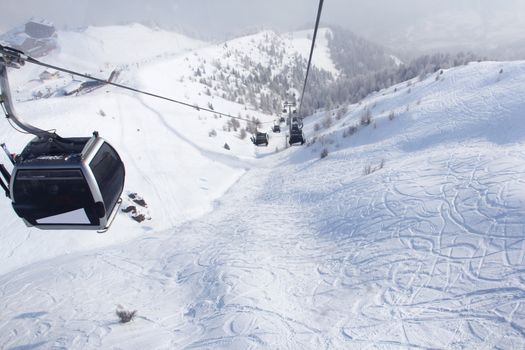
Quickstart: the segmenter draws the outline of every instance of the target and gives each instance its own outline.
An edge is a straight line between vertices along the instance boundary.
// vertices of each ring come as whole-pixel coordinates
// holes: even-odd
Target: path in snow
[[[69,348],[274,348],[293,349],[401,347],[420,348],[489,347],[522,348],[525,344],[523,259],[525,248],[523,233],[525,222],[519,200],[509,195],[524,184],[525,166],[509,167],[505,157],[525,158],[519,148],[489,157],[474,147],[469,150],[417,154],[400,164],[366,177],[358,175],[348,159],[330,158],[326,160],[251,169],[217,204],[217,209],[205,217],[160,234],[147,234],[142,239],[109,249],[62,257],[28,266],[0,277],[2,317],[0,324],[0,348],[60,347]],[[129,325],[118,325],[114,312],[117,304],[138,310],[139,318]],[[293,175],[299,168],[303,169],[300,177]]]

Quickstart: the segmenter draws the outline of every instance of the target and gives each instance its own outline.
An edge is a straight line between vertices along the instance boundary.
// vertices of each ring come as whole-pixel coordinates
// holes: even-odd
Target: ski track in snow
[[[379,133],[396,134],[395,126],[387,130],[379,117],[377,131],[363,130],[343,148],[323,160],[305,147],[262,158],[255,162],[213,152],[188,139],[152,105],[142,101],[134,101],[164,126],[161,136],[177,138],[176,145],[233,168],[250,168],[226,194],[215,202],[215,209],[201,218],[180,224],[161,232],[147,232],[133,240],[111,247],[65,255],[31,264],[0,275],[0,349],[66,348],[181,349],[227,348],[232,349],[300,349],[393,348],[426,349],[501,348],[516,349],[525,348],[525,277],[525,221],[522,189],[525,184],[525,152],[522,144],[506,142],[516,120],[509,118],[511,127],[501,126],[509,134],[484,136],[478,129],[468,129],[472,138],[462,138],[463,128],[499,122],[494,116],[515,115],[521,95],[508,93],[505,104],[499,103],[501,92],[491,86],[478,90],[479,78],[466,85],[457,83],[467,75],[497,69],[471,66],[444,76],[444,82],[423,81],[418,88],[421,94],[430,94],[415,111],[398,116],[395,122],[407,127],[393,140]],[[182,203],[168,199],[162,189],[173,178],[155,178],[155,172],[136,173],[167,205],[153,215],[171,221],[169,209]],[[150,169],[160,162],[145,145],[140,154],[123,147],[133,169]],[[363,164],[386,150],[392,155],[384,169],[367,176],[362,175]],[[133,137],[153,138],[142,125],[153,121],[135,118],[119,130],[122,144],[139,125],[144,132]],[[138,317],[127,325],[118,324],[114,309],[119,305],[138,312]],[[436,93],[431,84],[462,85],[462,91],[449,88]],[[124,102],[117,98],[117,112],[124,114]],[[409,105],[417,97],[401,92]],[[485,103],[473,109],[472,100]],[[468,94],[477,90],[481,96]]]
[[[428,348],[498,347],[519,348],[524,346],[523,232],[524,220],[521,209],[505,199],[509,187],[523,185],[525,167],[504,169],[496,179],[490,168],[505,165],[479,155],[459,153],[442,159],[424,156],[412,160],[411,166],[419,165],[423,171],[398,170],[343,182],[334,181],[346,170],[343,164],[312,165],[301,177],[287,177],[294,165],[285,165],[272,169],[258,168],[251,171],[222,199],[220,207],[202,219],[181,225],[169,231],[107,250],[45,261],[0,277],[3,321],[0,325],[0,346],[4,348],[40,344],[44,347],[93,348],[271,348],[277,344],[282,348]],[[118,303],[139,311],[139,318],[125,327],[115,322],[114,309]],[[320,183],[304,183],[304,177],[317,179]],[[422,176],[426,184],[444,183],[440,186],[421,186]],[[338,169],[323,177],[327,167]],[[315,192],[319,186],[330,191]]]

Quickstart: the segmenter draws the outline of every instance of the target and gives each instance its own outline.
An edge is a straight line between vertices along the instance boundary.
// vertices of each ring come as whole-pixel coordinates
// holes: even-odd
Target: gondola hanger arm
[[[4,110],[6,117],[25,132],[32,134],[40,138],[54,139],[59,137],[56,133],[40,129],[28,123],[18,116],[14,107],[7,71],[7,66],[9,63],[14,64],[19,64],[23,65],[23,60],[21,57],[22,54],[17,50],[13,51],[8,50],[6,55],[4,50],[2,51],[3,55],[0,59],[0,103]]]

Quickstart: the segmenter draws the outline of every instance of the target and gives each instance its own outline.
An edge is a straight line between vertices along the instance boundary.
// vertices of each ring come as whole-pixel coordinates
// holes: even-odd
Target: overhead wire
[[[231,114],[221,112],[214,109],[197,106],[186,102],[154,93],[131,87],[126,85],[95,77],[69,69],[39,61],[33,57],[29,56],[18,50],[6,47],[0,45],[0,53],[10,56],[16,55],[16,60],[26,62],[66,73],[93,81],[99,82],[103,84],[112,86],[163,100],[174,103],[200,111],[212,113],[221,116],[253,123],[255,121],[250,119],[231,115]],[[260,122],[257,124],[263,124],[274,123],[273,122]]]
[[[317,15],[311,46],[307,68],[301,96],[298,112],[300,116],[300,113],[303,105],[303,101],[307,85],[308,79],[309,74],[311,66],[313,54],[315,49],[315,44],[319,26],[324,0],[320,0]]]

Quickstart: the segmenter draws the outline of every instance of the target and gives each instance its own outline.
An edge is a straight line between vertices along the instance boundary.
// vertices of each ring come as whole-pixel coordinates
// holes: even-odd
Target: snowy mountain
[[[310,47],[309,48],[306,32],[299,32],[282,35],[269,31],[265,31],[260,33],[240,38],[194,51],[169,62],[173,67],[165,66],[166,70],[172,72],[172,79],[182,83],[199,84],[204,85],[204,89],[200,88],[207,96],[216,95],[228,100],[237,102],[270,114],[279,112],[286,97],[297,93],[303,80]],[[337,71],[330,57],[330,53],[326,39],[319,42],[316,56],[317,62],[314,69],[317,80],[329,81]],[[322,29],[320,33],[327,33],[329,29]],[[186,67],[183,69],[174,69],[174,67]]]
[[[6,200],[0,202],[2,242],[0,246],[0,293],[1,297],[0,348],[124,348],[128,349],[205,348],[251,349],[258,348],[306,349],[379,348],[524,348],[525,342],[523,295],[525,179],[525,130],[522,113],[525,96],[525,62],[477,62],[380,90],[359,103],[309,117],[304,126],[309,145],[284,149],[284,135],[271,134],[269,148],[256,148],[246,139],[224,118],[107,87],[79,96],[32,99],[28,83],[42,72],[33,66],[10,72],[20,114],[41,128],[56,128],[63,136],[88,135],[95,129],[118,149],[128,170],[124,197],[137,192],[148,204],[142,210],[150,219],[138,224],[122,211],[108,233],[39,231],[24,227]],[[227,88],[235,89],[242,79],[254,72],[242,65],[242,53],[263,68],[272,66],[271,75],[283,73],[292,50],[298,56],[305,54],[305,33],[286,37],[267,32],[214,46],[182,37],[169,45],[152,31],[137,27],[150,49],[136,57],[136,42],[126,42],[120,29],[87,31],[97,40],[73,32],[46,61],[104,75],[122,66],[121,82],[236,115],[258,118],[267,131],[276,116],[261,113],[260,106],[229,100]],[[13,151],[19,151],[29,139],[0,122],[0,135]],[[114,311],[118,307],[138,311],[134,322],[120,325]],[[318,67],[333,74],[337,73],[321,41]],[[229,68],[230,86],[218,78],[209,85],[211,76],[220,74],[216,63]],[[272,58],[282,52],[283,62]]]
[[[403,64],[403,62],[391,52],[387,49],[370,41],[358,36],[351,32],[340,27],[335,27],[330,32],[325,34],[330,50],[330,55],[343,75],[351,78],[356,76],[385,70],[395,68]]]
[[[12,211],[8,201],[1,201],[1,210],[10,216],[5,222],[4,248],[0,256],[7,259],[2,268],[6,270],[24,264],[59,254],[109,245],[128,240],[149,231],[161,231],[210,211],[215,202],[246,170],[259,152],[250,145],[248,138],[240,140],[240,130],[227,130],[228,120],[206,113],[136,95],[114,88],[103,87],[87,95],[33,99],[33,91],[49,87],[54,90],[71,84],[73,77],[60,73],[56,77],[46,80],[38,79],[44,69],[37,66],[27,65],[21,70],[9,70],[11,86],[14,91],[19,114],[32,123],[46,129],[56,128],[61,136],[88,136],[95,130],[119,150],[127,168],[126,193],[137,193],[149,203],[144,215],[153,218],[140,226],[128,219],[117,220],[115,226],[122,225],[109,238],[104,236],[55,232],[50,234],[26,229]],[[191,50],[197,50],[205,44],[179,35],[165,32],[158,33],[140,25],[127,28],[126,37],[139,38],[148,42],[149,49],[137,56],[136,40],[121,41],[125,29],[103,28],[89,29],[81,33],[59,33],[60,49],[42,60],[49,63],[95,74],[104,77],[117,67],[122,67],[119,82],[180,99],[204,107],[212,103],[223,112],[258,118],[267,129],[273,122],[273,117],[215,96],[208,96],[203,93],[205,86],[197,82],[179,82],[170,73],[193,75],[191,68],[183,69],[178,60]],[[32,137],[16,133],[6,122],[0,125],[2,139],[13,152],[19,152]],[[30,253],[38,246],[44,244],[51,236],[54,243],[37,257]],[[166,185],[147,186],[141,191],[142,184],[158,180]],[[275,151],[275,147],[265,150],[260,153]],[[199,59],[191,53],[192,63]],[[231,150],[223,148],[227,143]]]

